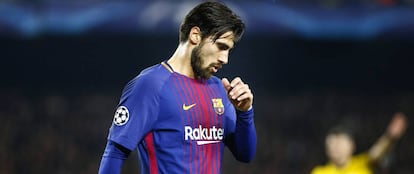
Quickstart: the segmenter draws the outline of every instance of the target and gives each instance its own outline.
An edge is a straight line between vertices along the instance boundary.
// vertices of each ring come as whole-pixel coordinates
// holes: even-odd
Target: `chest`
[[[169,83],[164,89],[160,98],[160,109],[159,118],[154,129],[158,130],[159,136],[168,136],[166,137],[160,137],[160,141],[181,139],[188,144],[196,143],[198,145],[221,142],[226,137],[226,133],[228,132],[226,124],[228,118],[235,117],[233,108],[228,108],[230,103],[226,97],[217,85],[182,81],[177,80],[173,83]],[[174,142],[162,143],[167,144],[173,145]]]
[[[184,79],[174,79],[166,87],[163,92],[165,95],[161,97],[161,104],[160,115],[171,122],[174,122],[176,125],[207,128],[215,126],[220,128],[223,124],[223,120],[224,120],[227,102],[226,97],[228,96],[223,96],[219,85],[215,84],[203,83]]]

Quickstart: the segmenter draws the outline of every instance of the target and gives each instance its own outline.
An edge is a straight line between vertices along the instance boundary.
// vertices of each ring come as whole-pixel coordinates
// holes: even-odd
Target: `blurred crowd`
[[[256,93],[255,101],[256,123],[258,134],[258,147],[257,155],[252,164],[241,164],[230,157],[230,152],[226,153],[223,169],[223,173],[278,173],[303,174],[308,173],[316,165],[324,164],[326,160],[324,149],[324,136],[329,128],[340,123],[351,125],[356,132],[357,151],[361,152],[368,149],[384,131],[393,114],[396,110],[405,112],[409,120],[414,113],[412,106],[414,99],[414,93],[402,93],[377,95],[361,93],[321,92],[304,92],[280,94],[268,91],[261,91]],[[17,173],[49,173],[64,174],[69,173],[88,174],[97,173],[98,168],[105,144],[108,131],[119,96],[119,90],[87,92],[46,92],[22,91],[10,89],[0,89],[1,103],[0,116],[3,120],[0,129],[0,173],[12,174]],[[414,148],[413,129],[408,128],[406,133],[392,151],[378,172],[382,174],[408,174],[414,171],[412,164],[414,160]],[[135,173],[139,171],[136,151],[126,162],[125,173]]]
[[[111,117],[112,109],[116,102],[115,98],[107,94],[83,95],[57,94],[31,95],[25,95],[15,92],[5,91],[1,91],[2,107],[0,114],[3,121],[3,125],[0,129],[0,173],[55,173],[59,174],[70,173],[97,173],[100,158],[103,151],[107,130],[111,122]]]

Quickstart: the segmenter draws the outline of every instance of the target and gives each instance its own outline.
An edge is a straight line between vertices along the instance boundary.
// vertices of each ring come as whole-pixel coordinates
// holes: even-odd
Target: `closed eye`
[[[229,50],[230,48],[227,44],[223,43],[217,42],[217,47],[221,50]]]

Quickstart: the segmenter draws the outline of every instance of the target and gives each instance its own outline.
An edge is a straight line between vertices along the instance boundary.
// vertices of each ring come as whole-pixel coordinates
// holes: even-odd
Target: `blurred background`
[[[222,173],[261,173],[302,174],[309,173],[312,168],[327,161],[324,150],[324,137],[328,129],[335,125],[343,123],[350,125],[356,131],[357,153],[364,152],[384,133],[393,113],[400,111],[405,113],[410,121],[414,113],[414,0],[230,0],[224,2],[237,12],[247,23],[247,31],[230,56],[229,63],[217,76],[233,78],[240,75],[251,87],[255,95],[256,126],[258,133],[258,143],[257,156],[251,164],[237,163],[227,150]],[[0,119],[0,173],[11,174],[51,173],[64,174],[78,173],[83,174],[97,173],[113,114],[124,85],[146,67],[160,62],[170,57],[178,44],[178,27],[185,14],[200,1],[66,0],[1,0],[0,5]],[[379,174],[411,174],[414,170],[414,128],[410,127],[381,166]],[[140,173],[136,151],[125,162],[123,173]]]

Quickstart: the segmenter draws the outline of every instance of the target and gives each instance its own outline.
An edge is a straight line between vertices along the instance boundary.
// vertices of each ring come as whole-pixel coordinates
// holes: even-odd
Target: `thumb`
[[[228,79],[227,78],[223,78],[222,81],[223,84],[227,92],[231,89],[230,83]]]

